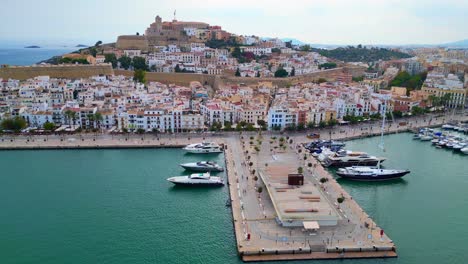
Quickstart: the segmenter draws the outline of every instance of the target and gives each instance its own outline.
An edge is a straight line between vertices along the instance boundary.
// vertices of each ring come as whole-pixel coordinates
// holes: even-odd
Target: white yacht
[[[217,144],[212,142],[204,142],[200,143],[197,143],[188,145],[182,149],[190,153],[200,153],[198,154],[205,153],[220,153],[223,151],[221,147]]]
[[[395,179],[402,177],[411,172],[408,170],[384,169],[379,168],[379,166],[375,167],[355,166],[350,167],[341,168],[335,173],[339,176],[348,179],[362,181],[379,181]]]
[[[212,161],[198,161],[200,162],[185,163],[179,165],[185,169],[200,172],[220,172],[224,171],[224,168],[217,164],[216,162]]]
[[[328,156],[327,156],[325,160],[321,163],[326,167],[331,166],[338,167],[353,166],[357,165],[366,166],[374,166],[386,160],[386,158],[381,157],[371,156],[364,152],[340,151]]]
[[[468,147],[464,147],[466,148],[462,148],[461,151],[462,153],[467,154],[468,154]]]
[[[196,185],[205,186],[209,185],[212,186],[223,186],[224,184],[222,178],[218,177],[212,177],[209,172],[205,172],[207,173],[200,173],[192,174],[188,176],[177,176],[169,178],[167,180],[177,185],[183,185],[198,186]]]
[[[468,142],[459,142],[459,143],[454,145],[452,148],[455,150],[460,150],[468,146]]]

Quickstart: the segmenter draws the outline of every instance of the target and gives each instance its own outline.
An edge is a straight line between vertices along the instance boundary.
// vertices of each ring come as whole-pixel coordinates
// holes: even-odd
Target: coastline
[[[249,175],[251,169],[257,167],[244,165],[248,161],[244,154],[245,148],[241,147],[242,140],[239,133],[228,133],[183,134],[137,135],[84,134],[64,135],[19,136],[5,135],[0,135],[0,150],[37,150],[112,149],[180,148],[188,144],[204,141],[213,141],[227,146],[224,152],[227,182],[231,204],[231,213],[238,255],[244,262],[257,261],[331,259],[384,258],[397,258],[396,246],[392,246],[392,240],[385,235],[384,242],[374,241],[378,247],[366,245],[358,247],[349,241],[333,241],[320,252],[315,247],[293,242],[275,246],[270,239],[254,237],[251,241],[246,239],[246,234],[259,235],[251,226],[258,220],[250,215],[249,207],[263,208],[270,207],[269,194],[263,191],[261,199],[259,194],[258,204],[254,190],[255,186],[241,175]],[[317,182],[320,178],[325,177],[329,179],[327,192],[332,202],[339,194],[347,198],[343,210],[349,210],[344,215],[354,223],[370,223],[372,237],[379,237],[379,227],[364,211],[360,206],[324,168],[318,164],[314,169],[308,168],[305,173],[312,182]],[[361,126],[338,127],[320,130],[321,138],[326,139],[330,138],[344,140],[376,136],[380,136],[380,127],[375,124],[366,124]],[[305,169],[308,162],[316,163],[312,157],[302,161],[302,155],[306,152],[299,144],[309,141],[306,137],[307,132],[291,133],[281,133],[261,132],[264,137],[283,136],[289,136],[294,142],[287,151],[291,155],[295,156]],[[404,133],[422,127],[436,127],[445,123],[445,118],[426,120],[414,120],[406,125],[390,124],[385,130],[385,134]],[[265,213],[265,208],[260,221],[273,221],[274,213]],[[253,193],[254,199],[250,201],[246,194],[241,192],[246,188]],[[256,165],[265,163],[257,155],[253,155],[253,160]],[[242,132],[242,136],[257,136],[258,132]],[[460,120],[467,121],[468,116],[457,116]]]

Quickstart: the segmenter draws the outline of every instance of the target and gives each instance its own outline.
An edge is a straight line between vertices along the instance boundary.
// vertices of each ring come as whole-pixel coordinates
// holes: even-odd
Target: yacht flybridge
[[[190,153],[200,154],[213,153],[220,153],[223,151],[221,147],[217,144],[212,142],[203,142],[201,143],[197,143],[188,145],[182,149]]]

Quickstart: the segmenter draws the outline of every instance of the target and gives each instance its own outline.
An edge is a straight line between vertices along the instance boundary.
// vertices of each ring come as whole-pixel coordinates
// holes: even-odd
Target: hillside
[[[468,39],[464,39],[466,40],[462,40],[454,42],[444,44],[441,46],[449,47],[466,48],[468,48]]]
[[[355,47],[351,46],[347,47],[343,48],[342,47],[330,50],[322,49],[313,49],[311,50],[317,52],[324,56],[341,61],[348,62],[369,62],[381,60],[389,60],[394,59],[409,58],[413,56],[405,53],[383,48],[367,48],[360,46]]]

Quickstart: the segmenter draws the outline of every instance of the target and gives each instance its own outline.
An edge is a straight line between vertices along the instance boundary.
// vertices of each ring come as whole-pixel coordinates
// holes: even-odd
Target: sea
[[[78,263],[204,263],[212,264],[243,262],[237,257],[231,210],[226,204],[228,196],[228,187],[212,188],[196,188],[178,187],[166,181],[168,177],[188,174],[177,164],[207,159],[223,163],[223,154],[203,156],[187,154],[179,149],[108,149],[104,150],[76,150],[0,151],[0,253],[0,264],[23,263],[45,263],[49,264]],[[320,264],[365,264],[382,263],[397,264],[412,263],[421,264],[466,263],[468,252],[465,248],[468,237],[468,201],[466,197],[468,182],[467,156],[443,149],[435,149],[430,143],[413,140],[410,133],[384,136],[385,153],[377,147],[380,142],[380,137],[360,139],[347,142],[348,149],[386,157],[385,168],[409,168],[412,173],[397,181],[366,183],[338,180],[344,187],[396,244],[399,257],[395,259],[324,261],[313,261]],[[296,261],[291,263],[313,263],[310,261]]]
[[[0,65],[6,65],[25,66],[35,64],[48,59],[54,56],[62,55],[80,49],[75,47],[55,47],[49,46],[38,48],[27,48],[15,46],[10,47],[0,47]]]

